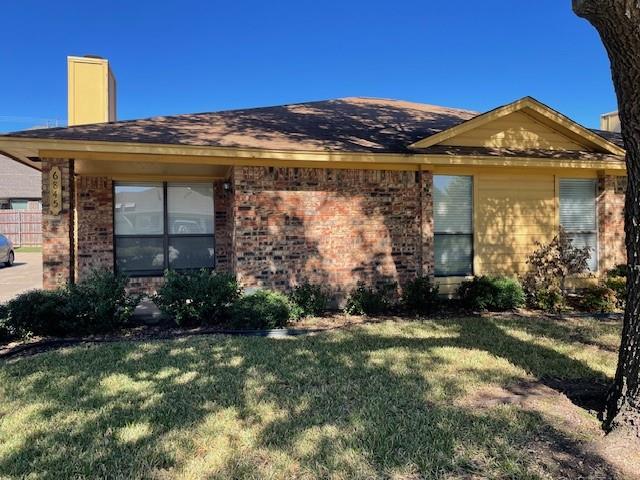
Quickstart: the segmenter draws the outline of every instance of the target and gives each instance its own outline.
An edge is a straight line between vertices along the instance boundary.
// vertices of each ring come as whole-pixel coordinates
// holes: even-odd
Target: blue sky
[[[430,1],[378,0],[164,1],[19,0],[3,2],[0,59],[0,132],[22,129],[51,120],[66,123],[66,55],[98,54],[110,60],[118,82],[118,119],[279,104],[351,96],[395,98],[484,111],[529,94],[588,126],[597,127],[600,114],[616,108],[608,60],[595,30],[571,12],[571,0],[450,0]]]

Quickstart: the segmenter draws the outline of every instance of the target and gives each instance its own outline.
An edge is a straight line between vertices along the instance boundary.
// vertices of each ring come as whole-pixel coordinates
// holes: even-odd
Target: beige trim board
[[[0,149],[30,165],[38,169],[39,165],[28,161],[27,157],[31,156],[44,158],[49,157],[74,158],[91,160],[118,161],[132,161],[151,162],[259,166],[282,166],[328,168],[355,168],[405,170],[414,171],[421,165],[471,165],[482,166],[591,169],[616,171],[623,175],[627,168],[623,161],[545,159],[525,157],[467,156],[433,155],[417,153],[413,154],[324,152],[266,150],[228,147],[211,147],[115,142],[92,142],[64,140],[27,139],[11,137],[0,137]]]
[[[547,168],[594,169],[617,171],[626,171],[626,166],[623,162],[601,161],[589,161],[554,159],[544,159],[525,157],[467,156],[432,155],[407,155],[387,156],[371,159],[369,155],[362,157],[344,155],[339,157],[332,155],[323,158],[315,155],[308,157],[303,154],[296,158],[295,151],[287,158],[273,158],[258,156],[250,157],[218,156],[193,155],[162,153],[135,153],[92,151],[62,150],[47,149],[38,151],[41,158],[69,158],[115,162],[145,162],[242,166],[265,166],[311,168],[349,168],[417,171],[419,165],[524,167]]]

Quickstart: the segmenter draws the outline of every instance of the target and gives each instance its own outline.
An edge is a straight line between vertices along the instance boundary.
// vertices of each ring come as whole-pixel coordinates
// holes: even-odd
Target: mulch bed
[[[201,335],[227,335],[273,337],[290,337],[318,333],[368,323],[375,323],[389,320],[398,321],[410,321],[421,317],[413,317],[397,315],[378,316],[374,318],[363,316],[356,316],[336,313],[322,317],[312,317],[303,319],[288,328],[265,330],[243,330],[221,327],[223,326],[177,327],[167,320],[151,325],[139,325],[123,329],[115,333],[74,337],[34,337],[28,340],[0,345],[0,360],[31,355],[58,348],[80,344],[93,344],[126,341],[144,341],[162,339],[171,339]],[[568,320],[572,318],[590,317],[605,320],[621,319],[622,313],[592,314],[580,312],[569,312],[561,314],[552,314],[524,309],[507,312],[475,312],[463,311],[458,308],[444,308],[433,314],[439,318],[453,318],[461,316],[498,317],[514,317],[537,318],[544,317],[556,320]]]
[[[229,335],[271,337],[278,338],[300,336],[338,329],[360,324],[382,321],[382,319],[375,320],[365,317],[337,314],[324,317],[305,318],[289,328],[258,330],[246,330],[226,328],[221,326],[177,327],[172,324],[166,323],[151,325],[140,325],[123,329],[117,332],[101,335],[93,335],[74,337],[34,337],[28,340],[12,342],[4,345],[0,344],[0,359],[7,359],[22,356],[27,356],[58,348],[80,344],[88,344],[109,343],[125,341],[143,341],[163,339],[172,339],[202,335]]]

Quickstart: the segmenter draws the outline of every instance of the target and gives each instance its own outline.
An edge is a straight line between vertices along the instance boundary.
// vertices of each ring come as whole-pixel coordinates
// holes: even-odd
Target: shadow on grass
[[[455,400],[465,395],[472,384],[507,383],[522,377],[513,365],[539,377],[550,371],[600,379],[602,374],[558,352],[514,338],[490,320],[465,319],[400,325],[384,324],[334,334],[291,340],[216,337],[137,344],[122,343],[98,347],[78,347],[6,363],[0,370],[0,476],[24,476],[35,472],[41,478],[106,477],[138,478],[160,475],[195,477],[324,477],[334,474],[349,478],[403,476],[434,478],[445,476],[536,477],[548,468],[558,468],[571,479],[598,473],[601,478],[614,478],[614,471],[602,459],[584,452],[581,444],[537,413],[510,406],[481,410],[457,406]],[[531,448],[542,437],[560,456],[554,467],[544,467]],[[457,355],[479,360],[478,367],[446,375]]]

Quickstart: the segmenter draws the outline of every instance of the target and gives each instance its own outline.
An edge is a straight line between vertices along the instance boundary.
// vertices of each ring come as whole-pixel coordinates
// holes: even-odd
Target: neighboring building
[[[621,132],[621,125],[619,117],[618,111],[614,111],[606,114],[601,115],[600,124],[600,129],[605,131],[614,132]]]
[[[592,247],[591,270],[600,273],[624,260],[623,208],[626,174],[621,137],[614,133],[589,130],[529,96],[485,113],[394,100],[351,98],[252,109],[159,117],[130,121],[114,122],[114,85],[106,60],[69,57],[70,118],[104,123],[11,133],[0,137],[0,149],[43,171],[44,286],[48,288],[82,277],[94,267],[116,268],[131,275],[134,288],[150,292],[160,283],[163,269],[208,267],[234,273],[243,285],[286,289],[305,281],[324,284],[340,297],[360,283],[395,281],[401,284],[419,275],[434,275],[445,293],[471,274],[521,274],[537,242],[549,242],[562,224],[578,244]],[[60,172],[61,197],[55,192],[58,168]]]
[[[36,168],[22,164],[17,161],[0,154],[0,210],[41,210],[41,172]]]

